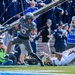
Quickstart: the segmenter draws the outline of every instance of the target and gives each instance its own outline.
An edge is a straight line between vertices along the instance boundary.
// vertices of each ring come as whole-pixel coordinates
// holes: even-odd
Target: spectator
[[[17,0],[19,4],[20,9],[20,13],[21,12],[25,10],[29,7],[29,3],[27,3],[27,0]],[[22,7],[23,5],[23,9]],[[22,2],[21,3],[21,1],[22,1]]]
[[[9,11],[8,10],[10,6],[12,3],[12,1],[10,0],[4,0],[5,4],[5,12],[6,10],[5,16],[5,20],[6,22],[9,18],[8,13],[9,15]]]
[[[48,14],[50,17],[50,13],[49,15],[47,11],[46,13],[42,14],[42,17],[41,22],[42,20],[41,25],[46,25],[45,24],[47,19],[50,19],[48,18],[47,17]],[[42,3],[39,4],[43,7],[44,7],[48,4],[51,3],[51,0],[43,0]],[[43,27],[44,26],[42,26],[42,27]]]
[[[51,33],[51,29],[52,21],[49,19],[47,19],[46,26],[44,26],[41,30],[43,31],[41,32],[42,38],[42,42],[48,42],[51,36],[50,37]]]
[[[5,8],[5,4],[3,0],[0,0],[0,22],[1,24],[5,21],[4,20],[3,16],[4,18],[4,13],[3,15]]]
[[[24,13],[25,13],[25,14],[29,12],[33,12],[39,9],[37,8],[39,7],[35,7],[35,2],[33,1],[30,2],[30,7],[27,8]],[[35,20],[38,16],[37,15],[34,19],[35,21],[33,22],[37,23],[37,21]]]
[[[42,15],[40,15],[37,19],[37,23],[38,33],[40,31],[42,23],[41,21],[42,19]],[[40,0],[36,0],[36,7],[38,7],[40,9],[42,7],[41,3],[43,2]]]
[[[57,25],[61,20],[62,22],[62,15],[64,14],[64,10],[61,8],[61,4],[60,3],[57,7],[56,19],[56,21]]]
[[[56,23],[56,16],[57,8],[56,7],[52,7],[52,9],[47,13],[50,14],[46,17],[52,20],[52,30],[53,30],[57,28]]]
[[[64,23],[66,23],[70,24],[71,18],[71,10],[72,4],[71,0],[67,0],[64,4],[63,7],[64,5],[64,12],[65,10],[64,16],[65,14],[64,19]]]
[[[44,3],[47,4],[51,3],[53,1],[51,0],[44,0]]]
[[[5,57],[5,48],[3,44],[3,40],[1,38],[0,41],[0,64],[2,64],[4,62],[6,61],[2,59]]]
[[[39,17],[37,20],[38,31],[40,31],[41,27],[44,27],[42,26],[46,23],[46,19],[49,19],[47,18],[48,12],[45,13],[40,16]],[[47,4],[51,3],[51,0],[36,0],[37,4],[35,5],[39,8],[46,6]],[[50,15],[50,14],[49,13],[49,15]]]
[[[42,39],[43,44],[46,45],[47,45],[48,49],[49,50],[44,51],[47,52],[49,55],[51,53],[50,48],[50,44],[49,39],[52,38],[51,32],[51,28],[52,22],[50,19],[47,19],[46,26],[43,27],[41,31]]]
[[[72,4],[71,15],[71,19],[74,15],[75,17],[75,0],[73,0]]]
[[[67,41],[68,45],[68,49],[71,48],[75,47],[75,16],[73,16],[72,19],[69,30],[68,40]]]
[[[63,31],[65,34],[66,41],[67,41],[68,31],[69,28],[68,23],[65,23],[63,26]]]
[[[41,0],[36,0],[36,5],[39,9],[40,8],[46,5],[44,2],[44,0],[43,1]]]
[[[6,51],[3,41],[3,39],[0,39],[0,65],[10,65],[14,62],[11,60],[5,60],[4,58],[6,53],[5,49]]]
[[[8,12],[9,19],[10,18],[19,13],[20,12],[19,5],[17,1],[18,0],[13,0],[10,2],[12,2],[8,9],[9,14]],[[17,18],[13,18],[13,19],[9,21],[9,24],[15,21],[16,19],[17,21]]]
[[[74,7],[71,13],[72,15],[71,14],[72,17],[75,16],[75,7]]]
[[[55,41],[54,45],[56,52],[61,52],[66,50],[67,43],[65,38],[63,37],[66,37],[66,31],[64,34],[63,28],[62,30],[63,24],[62,22],[59,22],[58,27],[58,29],[54,30],[54,35]]]
[[[67,50],[67,42],[68,32],[69,34],[68,30],[69,28],[68,23],[65,23],[63,26],[63,33],[65,33],[65,36],[62,38],[66,39],[64,40],[66,44],[65,43],[66,47],[65,45],[65,50]]]
[[[11,0],[11,3],[8,9],[7,10],[8,14],[8,18],[10,18],[19,13],[20,12],[19,5],[17,1],[18,0]],[[17,35],[17,33],[14,28],[9,30],[10,35],[14,35],[13,36]],[[15,17],[9,21],[9,24],[13,22],[19,18],[17,16]]]

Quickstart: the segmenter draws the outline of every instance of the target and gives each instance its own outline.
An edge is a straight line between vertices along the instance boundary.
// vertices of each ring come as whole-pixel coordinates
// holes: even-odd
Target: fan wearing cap
[[[43,27],[41,29],[42,41],[43,42],[48,42],[51,36],[51,30],[52,32],[51,28],[52,22],[50,19],[47,19],[46,25]]]
[[[67,39],[68,45],[68,49],[71,48],[75,47],[75,16],[73,16],[72,19],[69,29],[68,40]]]
[[[59,22],[58,27],[56,30],[55,29],[53,34],[55,39],[54,45],[56,52],[61,52],[66,50],[66,45],[67,43],[65,38],[64,38],[66,34],[66,32],[65,34],[62,28],[63,28],[63,23],[61,22]]]
[[[53,36],[52,36],[52,30],[51,31],[52,21],[50,19],[47,19],[46,25],[45,26],[41,28],[41,31],[40,32],[41,32],[42,40],[44,46],[44,49],[46,49],[45,52],[49,54],[51,53],[51,50],[50,50],[50,42],[49,42],[52,39]],[[47,50],[46,48],[48,48]],[[45,47],[47,47],[45,48]]]

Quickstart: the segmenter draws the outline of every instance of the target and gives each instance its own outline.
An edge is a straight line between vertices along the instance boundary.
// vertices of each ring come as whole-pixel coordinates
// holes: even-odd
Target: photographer
[[[10,65],[14,62],[13,61],[9,59],[10,60],[4,59],[6,52],[6,47],[4,45],[3,39],[0,39],[0,65]]]
[[[69,30],[68,39],[67,41],[68,45],[67,49],[75,47],[75,16],[73,16],[72,19]]]

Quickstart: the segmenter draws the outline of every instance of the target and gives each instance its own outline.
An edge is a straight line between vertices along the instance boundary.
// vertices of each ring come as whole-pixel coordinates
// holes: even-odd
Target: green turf
[[[7,67],[9,66],[3,66],[5,67],[0,66],[0,71],[8,71],[21,70],[55,70],[64,71],[62,72],[58,72],[60,73],[71,74],[75,74],[75,66],[47,66],[43,67],[39,66],[11,66]],[[52,72],[55,73],[59,73],[57,72]],[[48,73],[48,72],[47,71],[47,73]],[[50,73],[51,73],[51,72],[50,71]]]

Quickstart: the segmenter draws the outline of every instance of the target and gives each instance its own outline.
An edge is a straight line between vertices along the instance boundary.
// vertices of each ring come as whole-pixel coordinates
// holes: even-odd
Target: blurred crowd
[[[32,49],[33,47],[33,52],[36,53],[37,51],[36,45],[36,41],[38,40],[41,35],[42,37],[42,43],[46,45],[46,43],[49,49],[47,53],[49,54],[49,52],[51,53],[50,45],[49,45],[51,40],[54,39],[55,39],[54,45],[56,53],[57,52],[61,52],[61,53],[66,50],[71,48],[75,47],[75,0],[65,0],[67,1],[62,4],[58,4],[58,6],[54,7],[53,7],[47,12],[41,15],[40,14],[36,16],[35,15],[34,21],[37,25],[37,29],[36,30],[31,32],[30,36],[31,38],[29,39],[31,43]],[[29,12],[33,12],[40,9],[41,8],[52,2],[56,1],[54,0],[0,0],[0,23],[2,24],[12,17],[16,15],[16,17],[15,17],[8,22],[7,24],[10,24],[18,19],[22,16]],[[1,53],[0,56],[0,64],[5,65],[9,65],[13,63],[13,65],[15,64],[24,65],[24,60],[25,56],[24,55],[21,51],[22,50],[25,48],[21,43],[20,47],[17,43],[17,45],[12,47],[12,50],[14,50],[10,52],[10,56],[9,56],[14,62],[14,63],[10,60],[9,59],[6,63],[5,60],[6,59],[2,59],[5,57],[5,50],[4,46],[2,46],[0,47],[2,51],[2,54],[1,51],[0,52]],[[7,47],[9,42],[11,39],[12,38],[18,36],[19,32],[19,30],[16,31],[14,27],[13,29],[9,30],[9,31],[2,34],[0,34],[0,45],[5,45]],[[24,12],[20,14],[19,14],[20,12]],[[4,39],[4,43],[3,41]],[[27,52],[26,53],[27,55]],[[42,54],[43,56],[43,53]]]
[[[10,18],[19,13],[23,11],[25,11],[25,15],[27,12],[33,12],[37,10],[42,7],[43,7],[52,2],[56,0],[34,0],[35,2],[36,3],[32,3],[31,0],[6,0],[8,1],[4,0],[0,0],[0,6],[1,4],[0,11],[1,11],[0,14],[0,22],[1,24],[8,20]],[[39,29],[44,25],[47,19],[51,19],[53,23],[52,24],[52,28],[53,30],[57,28],[57,25],[56,24],[60,21],[64,22],[62,23],[66,23],[70,24],[70,23],[72,16],[75,16],[75,1],[73,0],[66,0],[66,2],[62,4],[60,4],[56,7],[54,7],[46,13],[45,13],[38,18],[37,19],[37,25]],[[9,23],[9,24],[16,20],[16,19],[21,16],[17,15],[19,17],[16,17],[7,23]]]

